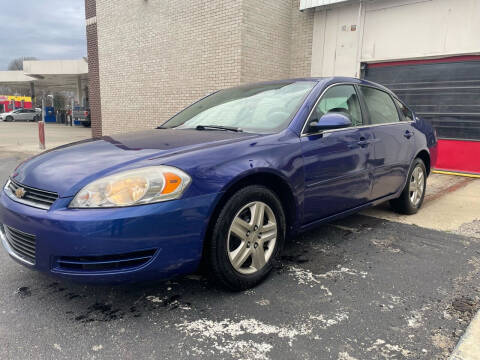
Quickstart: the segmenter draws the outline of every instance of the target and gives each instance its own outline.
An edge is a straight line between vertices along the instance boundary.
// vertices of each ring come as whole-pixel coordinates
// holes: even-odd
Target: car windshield
[[[246,132],[261,133],[274,133],[287,127],[305,99],[316,83],[312,81],[292,81],[277,83],[248,85],[219,91],[195,103],[179,113],[163,124],[162,128],[172,128],[187,129],[194,128],[218,130],[222,127],[231,128],[238,128]]]

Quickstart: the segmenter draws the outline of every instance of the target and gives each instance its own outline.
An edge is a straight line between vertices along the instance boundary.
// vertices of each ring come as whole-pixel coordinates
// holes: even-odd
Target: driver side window
[[[320,121],[322,116],[330,112],[338,112],[347,116],[351,121],[353,126],[359,126],[363,124],[360,106],[357,94],[353,85],[337,85],[328,89],[319,102],[313,112],[310,121]]]

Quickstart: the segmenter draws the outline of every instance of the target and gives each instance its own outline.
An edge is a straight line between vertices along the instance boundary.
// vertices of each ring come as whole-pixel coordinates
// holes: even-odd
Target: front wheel
[[[427,176],[425,164],[420,158],[416,158],[413,163],[409,172],[406,185],[399,198],[391,200],[390,203],[394,210],[400,213],[410,215],[417,213],[423,203],[425,195],[426,185],[426,178]]]
[[[229,289],[237,291],[251,288],[265,279],[272,269],[274,260],[278,255],[284,243],[286,226],[285,217],[281,202],[275,194],[264,186],[253,185],[241,189],[228,200],[220,212],[216,222],[213,227],[212,235],[206,245],[206,260],[211,272],[212,278]]]
[[[15,119],[11,116],[7,116],[5,120],[9,122],[13,122],[14,120]]]

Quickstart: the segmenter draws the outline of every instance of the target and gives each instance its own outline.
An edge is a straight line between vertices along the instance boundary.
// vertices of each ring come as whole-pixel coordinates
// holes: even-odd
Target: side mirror
[[[335,112],[331,112],[324,115],[318,120],[313,120],[309,125],[309,132],[314,133],[326,130],[345,128],[352,126],[352,123],[349,117],[344,114]]]

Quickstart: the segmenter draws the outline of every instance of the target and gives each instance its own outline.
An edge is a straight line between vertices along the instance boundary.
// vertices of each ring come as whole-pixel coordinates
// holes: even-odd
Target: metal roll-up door
[[[480,141],[480,56],[459,56],[450,58],[417,60],[383,63],[363,64],[363,76],[366,80],[370,80],[381,84],[389,88],[393,91],[422,118],[430,122],[435,128],[440,139],[470,140]]]

